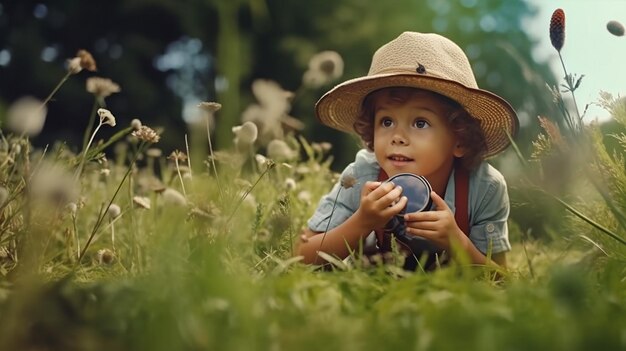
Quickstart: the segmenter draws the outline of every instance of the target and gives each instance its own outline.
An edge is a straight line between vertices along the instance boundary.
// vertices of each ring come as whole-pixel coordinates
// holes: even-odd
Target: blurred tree
[[[309,58],[318,51],[331,49],[339,52],[346,62],[345,79],[366,74],[372,54],[379,46],[406,30],[439,32],[453,39],[465,49],[472,63],[481,87],[495,91],[510,101],[519,112],[524,126],[538,113],[550,113],[552,105],[544,82],[554,84],[554,79],[545,63],[535,63],[531,55],[534,42],[523,30],[523,19],[535,13],[525,1],[426,1],[404,0],[393,3],[366,3],[358,0],[315,2],[264,0],[190,0],[175,2],[165,0],[95,1],[62,0],[52,1],[3,1],[0,7],[0,50],[8,59],[0,60],[0,97],[5,105],[26,94],[43,98],[63,75],[65,59],[72,57],[79,48],[90,50],[98,61],[99,75],[111,78],[122,86],[122,92],[107,99],[110,107],[124,122],[134,117],[165,127],[165,144],[180,145],[186,126],[182,117],[192,119],[194,106],[202,100],[220,100],[224,105],[223,118],[218,119],[217,139],[225,146],[230,139],[230,129],[250,99],[250,82],[259,77],[274,79],[286,89],[296,91],[293,114],[303,120],[308,127],[305,133],[312,139],[330,139],[336,146],[339,167],[347,162],[355,148],[354,141],[314,123],[312,105],[329,86],[314,90],[298,89]],[[88,96],[80,99],[87,73],[82,73],[64,86],[50,105],[49,119],[44,132],[36,141],[41,145],[61,138],[76,146],[92,104]],[[533,127],[521,137],[536,133]]]

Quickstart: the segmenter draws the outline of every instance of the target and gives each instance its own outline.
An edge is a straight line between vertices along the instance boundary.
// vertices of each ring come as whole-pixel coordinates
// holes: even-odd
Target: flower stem
[[[102,122],[100,122],[94,131],[85,149],[84,149],[81,161],[75,175],[75,179],[77,180],[79,179],[83,169],[87,154],[89,148],[96,134],[102,125]]]
[[[214,159],[214,154],[212,146],[211,135],[209,123],[209,116],[207,116],[207,131],[209,147],[210,154],[210,158],[212,166],[216,180],[219,193],[221,199],[223,199],[222,190],[222,188],[220,184]]]
[[[85,148],[88,142],[89,134],[93,127],[94,126],[96,113],[98,106],[99,106],[97,98],[95,100],[94,98],[94,103],[92,109],[89,119],[88,125],[85,131],[83,139],[82,149],[85,150],[84,152],[86,153]]]
[[[265,174],[269,172],[269,170],[273,168],[274,164],[272,163],[265,169],[263,173],[259,176],[255,182],[240,198],[232,212],[226,222],[226,225],[228,225],[239,207],[243,201],[247,196],[256,186]]]
[[[575,96],[574,92],[575,88],[573,85],[572,79],[568,74],[563,58],[560,51],[558,51],[559,58],[566,77],[566,83],[568,84],[569,90],[572,96],[576,113],[578,118],[579,128],[582,124],[582,117],[579,111],[577,102]]]
[[[81,252],[78,259],[77,264],[80,264],[81,260],[84,256],[87,249],[90,245],[98,230],[101,225],[104,218],[107,214],[108,209],[114,201],[124,182],[131,172],[136,161],[141,153],[145,147],[146,143],[142,141],[142,142],[136,151],[132,160],[124,176],[106,207],[101,211],[98,219],[92,230],[91,234]]]
[[[336,208],[336,204],[342,188],[341,185],[338,190],[337,194],[334,200],[333,205],[329,219],[326,227],[321,240],[319,247],[317,251],[320,252],[325,238],[329,228],[335,208]],[[318,256],[316,256],[314,263],[314,265],[317,261]]]

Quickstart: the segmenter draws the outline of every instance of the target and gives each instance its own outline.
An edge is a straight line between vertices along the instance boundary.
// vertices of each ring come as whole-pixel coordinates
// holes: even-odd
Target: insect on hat
[[[510,143],[507,133],[514,137],[520,124],[515,112],[507,101],[495,94],[479,88],[468,60],[461,48],[450,40],[438,34],[430,33],[405,32],[380,48],[374,54],[368,75],[343,82],[322,96],[316,105],[316,114],[321,123],[336,129],[347,132],[354,132],[353,125],[360,111],[364,98],[373,91],[389,87],[413,87],[432,91],[455,100],[474,118],[480,121],[487,145],[486,157],[492,156],[504,150]]]

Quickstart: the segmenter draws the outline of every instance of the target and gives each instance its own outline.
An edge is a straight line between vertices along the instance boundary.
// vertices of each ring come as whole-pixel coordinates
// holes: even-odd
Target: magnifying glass
[[[404,209],[390,220],[385,227],[385,231],[393,234],[397,240],[406,245],[418,259],[424,253],[442,252],[439,248],[428,240],[420,237],[411,235],[406,233],[404,214],[409,213],[426,211],[430,210],[432,203],[430,195],[432,188],[425,177],[409,173],[400,173],[386,180],[402,187],[402,194],[407,197],[408,201]]]

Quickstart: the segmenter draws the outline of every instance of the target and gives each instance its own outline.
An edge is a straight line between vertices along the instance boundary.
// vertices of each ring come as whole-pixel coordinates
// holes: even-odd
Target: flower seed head
[[[348,189],[354,186],[357,182],[357,180],[353,175],[349,174],[346,174],[342,176],[341,181],[341,186],[346,189]]]
[[[111,250],[107,249],[102,249],[97,252],[97,259],[99,264],[104,264],[109,265],[113,263],[115,259],[115,255]]]
[[[87,51],[83,49],[82,49],[77,52],[76,56],[81,59],[80,60],[80,66],[85,69],[93,72],[97,70],[96,63],[92,55]]]
[[[555,49],[560,52],[564,44],[565,34],[565,15],[563,9],[557,8],[553,13],[551,18],[549,30],[550,38],[552,44]]]
[[[292,178],[286,178],[285,181],[285,186],[287,190],[288,191],[292,191],[296,189],[296,181]]]
[[[121,213],[121,209],[119,205],[113,203],[113,204],[110,205],[107,211],[107,213],[111,219],[114,219],[118,217]]]
[[[248,121],[242,125],[233,127],[232,130],[236,137],[237,143],[243,143],[249,145],[253,144],[256,140],[258,136],[258,129],[255,123]]]
[[[86,80],[86,88],[87,92],[91,93],[98,97],[104,98],[110,96],[111,94],[120,92],[122,90],[118,84],[107,78],[95,77],[91,77]]]
[[[23,97],[14,102],[9,108],[7,112],[7,128],[15,132],[15,133],[27,135],[32,137],[37,135],[43,130],[47,112],[47,107],[38,99],[31,97]]]
[[[160,136],[152,129],[146,126],[141,126],[139,129],[131,133],[134,136],[138,139],[143,141],[152,143],[156,143],[160,140]]]
[[[135,196],[133,198],[133,203],[139,207],[145,209],[150,209],[151,207],[151,203],[149,197]]]
[[[138,119],[136,118],[131,121],[131,127],[135,130],[137,130],[141,128],[142,124],[142,122]]]
[[[67,204],[67,208],[71,215],[74,216],[76,215],[77,209],[77,204],[73,202],[71,202]]]
[[[198,105],[198,107],[201,109],[210,113],[212,113],[216,112],[220,110],[222,106],[220,103],[214,102],[203,102]]]
[[[616,36],[624,36],[625,33],[625,29],[623,25],[619,22],[614,20],[607,22],[607,30],[612,34]]]
[[[296,156],[296,152],[289,147],[285,141],[278,139],[274,139],[268,144],[267,149],[267,153],[269,157],[275,160],[279,161],[284,160],[288,160],[292,159]]]
[[[75,57],[67,60],[67,69],[70,74],[76,74],[82,71],[82,67],[80,63],[81,61],[79,57]]]
[[[303,84],[306,86],[315,88],[329,83],[338,78],[343,74],[344,64],[342,57],[336,51],[323,51],[313,56],[309,62],[309,68],[305,73],[303,77]]]
[[[113,127],[117,124],[115,118],[109,110],[102,108],[98,108],[97,112],[100,118],[100,123],[103,124],[107,124]]]
[[[185,206],[187,204],[187,200],[185,198],[181,193],[174,189],[170,188],[166,188],[162,193],[164,200],[165,203],[175,205],[181,206]]]

